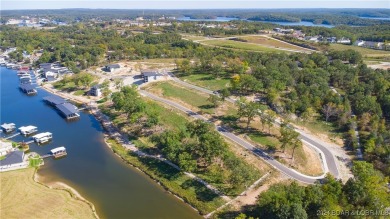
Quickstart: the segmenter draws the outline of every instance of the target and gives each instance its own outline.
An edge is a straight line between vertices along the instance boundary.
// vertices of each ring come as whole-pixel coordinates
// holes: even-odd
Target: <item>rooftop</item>
[[[23,162],[24,152],[22,151],[13,151],[9,153],[5,159],[0,161],[0,166],[4,166],[9,165],[21,163]]]
[[[45,101],[49,102],[54,105],[56,105],[66,103],[66,100],[60,97],[56,96],[47,96],[43,98]]]
[[[59,110],[67,117],[73,114],[77,113],[77,108],[72,104],[68,103],[64,103],[62,104],[56,105],[56,108]]]
[[[63,147],[58,147],[51,150],[50,152],[53,154],[63,151],[67,150],[64,148],[66,147],[61,146]]]
[[[10,129],[15,128],[15,124],[13,123],[5,123],[1,125],[1,128],[6,129]]]
[[[32,130],[37,129],[37,127],[29,125],[30,126],[23,126],[18,129],[18,130],[23,131],[28,131]]]
[[[35,89],[35,86],[31,84],[21,84],[20,83],[19,88],[25,91],[31,91]]]
[[[107,67],[105,68],[120,68],[120,65],[118,64],[110,64],[105,66]]]
[[[43,132],[45,133],[40,133],[36,135],[32,136],[32,138],[37,139],[52,135],[52,133],[48,132]]]

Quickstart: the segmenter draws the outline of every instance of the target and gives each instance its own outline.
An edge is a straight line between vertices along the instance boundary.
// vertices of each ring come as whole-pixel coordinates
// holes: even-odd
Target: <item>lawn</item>
[[[33,176],[35,171],[34,167],[25,169],[1,173],[0,172],[1,187],[0,210],[1,214],[1,218],[95,218],[95,217],[89,205],[83,201],[77,200],[70,195],[69,192],[61,190],[50,189],[34,181]]]
[[[180,76],[180,78],[184,81],[186,81],[195,85],[206,88],[212,90],[220,90],[222,89],[230,86],[230,78],[215,78],[213,75],[209,74],[193,74],[185,76]]]
[[[149,85],[148,87],[151,91],[155,93],[159,93],[162,92],[162,96],[167,97],[173,99],[177,99],[181,101],[194,107],[196,107],[207,113],[213,113],[214,111],[209,101],[207,101],[208,96],[199,93],[185,88],[183,88],[170,82],[157,82],[159,83],[154,83]]]
[[[202,41],[201,43],[209,45],[222,47],[227,48],[237,49],[253,51],[264,52],[285,52],[287,51],[282,51],[277,49],[265,47],[265,46],[250,44],[243,42],[234,41],[230,40],[208,40],[206,41]]]
[[[182,39],[183,38],[190,40],[194,40],[192,41],[197,40],[204,40],[208,38],[203,36],[189,35],[182,35]]]
[[[350,49],[354,50],[360,53],[364,57],[362,58],[375,59],[390,60],[390,51],[378,50],[377,50],[366,48],[356,46],[337,44],[331,44],[329,48],[338,51],[342,51]]]
[[[239,39],[243,39],[250,43],[255,43],[261,45],[286,49],[288,49],[300,51],[312,51],[305,48],[294,45],[280,41],[274,39],[261,36],[241,36],[243,37],[238,37]]]

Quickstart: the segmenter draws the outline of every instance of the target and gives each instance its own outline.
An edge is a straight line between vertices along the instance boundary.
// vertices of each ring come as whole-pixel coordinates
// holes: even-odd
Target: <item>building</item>
[[[28,95],[32,95],[37,93],[37,90],[36,90],[34,85],[30,84],[20,84],[19,86],[20,90]]]
[[[337,39],[337,43],[342,44],[350,44],[351,42],[351,40],[347,38],[343,38],[345,37],[342,38],[338,40]]]
[[[105,70],[109,72],[113,72],[121,67],[120,66],[119,64],[109,64],[111,65],[106,65],[105,68]]]
[[[39,143],[43,143],[47,142],[51,140],[53,136],[52,137],[52,133],[48,132],[43,132],[45,133],[40,133],[36,135],[32,136],[32,138],[35,142],[39,144]]]
[[[23,126],[18,129],[19,130],[21,134],[25,135],[29,135],[38,131],[37,127],[29,125],[30,126]]]
[[[0,156],[3,156],[9,153],[13,150],[12,143],[10,142],[0,141]]]
[[[145,83],[149,82],[156,81],[163,79],[164,75],[159,73],[159,71],[154,69],[148,69],[144,70],[141,70],[141,74],[143,78]]]
[[[66,100],[60,97],[56,96],[47,96],[42,99],[47,102],[49,104],[54,106],[60,104],[62,104],[66,102]]]
[[[101,90],[99,85],[97,85],[93,86],[90,90],[90,95],[93,96],[100,97],[102,94]]]
[[[4,131],[4,132],[8,133],[6,132],[11,132],[15,130],[16,128],[15,124],[13,123],[5,123],[1,125],[1,127]]]
[[[24,161],[24,153],[25,152],[21,151],[16,150],[18,151],[13,151],[8,154],[5,159],[0,161],[0,171],[6,171],[11,170],[24,168],[28,167],[28,162]]]
[[[66,103],[56,105],[56,107],[66,119],[73,119],[78,118],[81,116],[77,113],[78,111],[77,107],[70,103],[66,102]]]
[[[360,40],[356,40],[358,41],[355,41],[354,45],[359,46],[363,46],[365,42],[366,41]]]

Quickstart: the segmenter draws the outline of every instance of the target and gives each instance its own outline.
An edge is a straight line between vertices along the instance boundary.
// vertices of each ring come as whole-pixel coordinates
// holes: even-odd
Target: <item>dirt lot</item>
[[[68,187],[67,191],[63,190],[51,189],[34,181],[33,177],[35,170],[31,168],[1,173],[0,178],[1,189],[0,206],[1,218],[72,218],[96,218],[89,204],[77,198],[77,194],[72,193],[72,196]]]

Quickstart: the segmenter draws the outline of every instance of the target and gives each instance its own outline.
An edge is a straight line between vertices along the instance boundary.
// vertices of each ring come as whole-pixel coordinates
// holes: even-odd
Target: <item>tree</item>
[[[115,92],[117,93],[112,94],[112,100],[114,104],[115,109],[120,110],[122,110],[127,114],[128,118],[132,118],[133,120],[137,118],[139,113],[143,112],[145,107],[145,103],[143,101],[140,97],[137,91],[135,86],[126,86],[122,87],[120,92]]]
[[[330,117],[338,115],[340,112],[339,108],[334,103],[330,102],[328,103],[322,107],[322,111],[325,117],[326,122],[328,122],[328,121]]]
[[[222,101],[226,101],[224,100],[229,97],[231,94],[228,88],[225,88],[220,91],[220,96]]]
[[[297,147],[299,146],[297,142],[297,141],[301,141],[297,138],[299,137],[299,133],[294,130],[287,125],[289,124],[283,123],[280,128],[280,132],[281,136],[280,135],[279,140],[282,144],[281,145],[282,150],[283,148],[283,153],[284,153],[287,146],[292,146],[295,144],[297,144],[296,148]]]
[[[270,129],[273,125],[276,118],[276,113],[274,111],[270,110],[266,110],[266,111],[263,115],[265,124],[268,126],[268,132],[270,135]]]
[[[221,99],[218,95],[212,94],[210,94],[209,98],[207,100],[213,104],[214,108],[218,107],[221,101]]]
[[[292,140],[291,145],[293,149],[292,154],[292,155],[291,159],[294,160],[294,155],[295,151],[297,148],[301,148],[302,146],[302,141],[300,139],[296,138]]]
[[[246,129],[249,129],[250,122],[257,116],[259,116],[264,109],[265,111],[265,106],[262,105],[256,102],[249,102],[247,101],[243,98],[241,98],[238,102],[237,100],[238,110],[238,116],[241,118],[246,118]]]

